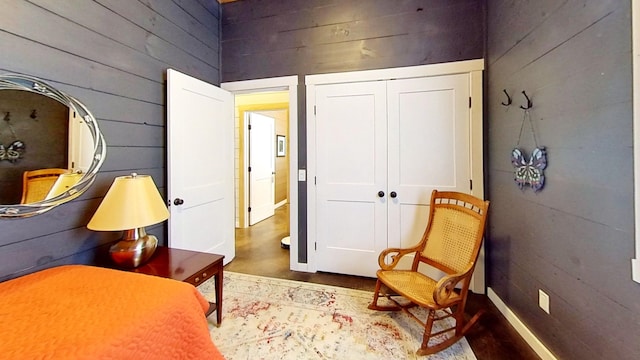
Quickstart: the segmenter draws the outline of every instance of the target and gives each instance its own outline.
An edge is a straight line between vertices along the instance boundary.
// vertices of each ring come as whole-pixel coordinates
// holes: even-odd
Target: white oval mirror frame
[[[85,105],[73,97],[58,90],[41,80],[30,76],[19,74],[0,74],[0,90],[18,90],[31,92],[46,96],[59,102],[68,107],[70,111],[75,111],[84,121],[93,139],[93,157],[89,167],[75,184],[57,196],[37,202],[26,204],[0,205],[0,218],[21,218],[40,214],[77,197],[84,193],[94,181],[96,175],[106,156],[106,143],[95,118]]]

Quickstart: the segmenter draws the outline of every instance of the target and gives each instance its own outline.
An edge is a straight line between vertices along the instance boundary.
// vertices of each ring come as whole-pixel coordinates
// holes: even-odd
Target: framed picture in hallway
[[[276,135],[276,151],[277,149],[276,156],[279,157],[284,157],[286,154],[286,137],[283,135]]]

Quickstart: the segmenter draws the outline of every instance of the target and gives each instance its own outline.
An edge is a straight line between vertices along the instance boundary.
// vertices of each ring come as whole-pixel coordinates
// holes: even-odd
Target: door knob
[[[385,194],[384,191],[380,191],[377,193],[378,197],[384,197]]]
[[[397,193],[394,191],[393,190],[390,194],[391,199],[392,198],[396,198],[397,197]]]
[[[184,202],[184,200],[179,198],[176,198],[174,201],[174,205],[182,205]]]

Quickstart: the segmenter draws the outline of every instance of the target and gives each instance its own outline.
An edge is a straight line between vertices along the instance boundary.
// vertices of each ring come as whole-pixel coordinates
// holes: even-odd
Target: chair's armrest
[[[451,295],[454,291],[456,285],[466,278],[472,275],[472,272],[468,271],[467,272],[447,275],[440,279],[437,283],[433,292],[433,298],[436,304],[445,307],[448,305]]]
[[[382,270],[392,270],[399,262],[402,257],[408,254],[417,252],[418,248],[414,247],[415,248],[408,248],[404,249],[398,248],[388,248],[382,251],[379,256],[378,261],[379,265]],[[386,257],[390,254],[391,263],[386,263]]]

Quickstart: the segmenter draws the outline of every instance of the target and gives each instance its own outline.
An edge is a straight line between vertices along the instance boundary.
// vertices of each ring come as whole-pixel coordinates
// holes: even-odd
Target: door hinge
[[[251,172],[252,170],[251,166],[248,167],[248,172]]]
[[[251,212],[251,207],[248,207],[248,212]]]
[[[473,98],[469,97],[469,108],[473,107],[472,106],[472,99]]]
[[[314,104],[314,115],[316,115],[316,110],[317,108]]]
[[[251,124],[248,125],[248,130],[251,130]]]
[[[473,186],[472,179],[469,180],[470,186],[470,190],[473,190]]]
[[[315,242],[314,245],[315,251],[317,251],[317,242]]]

